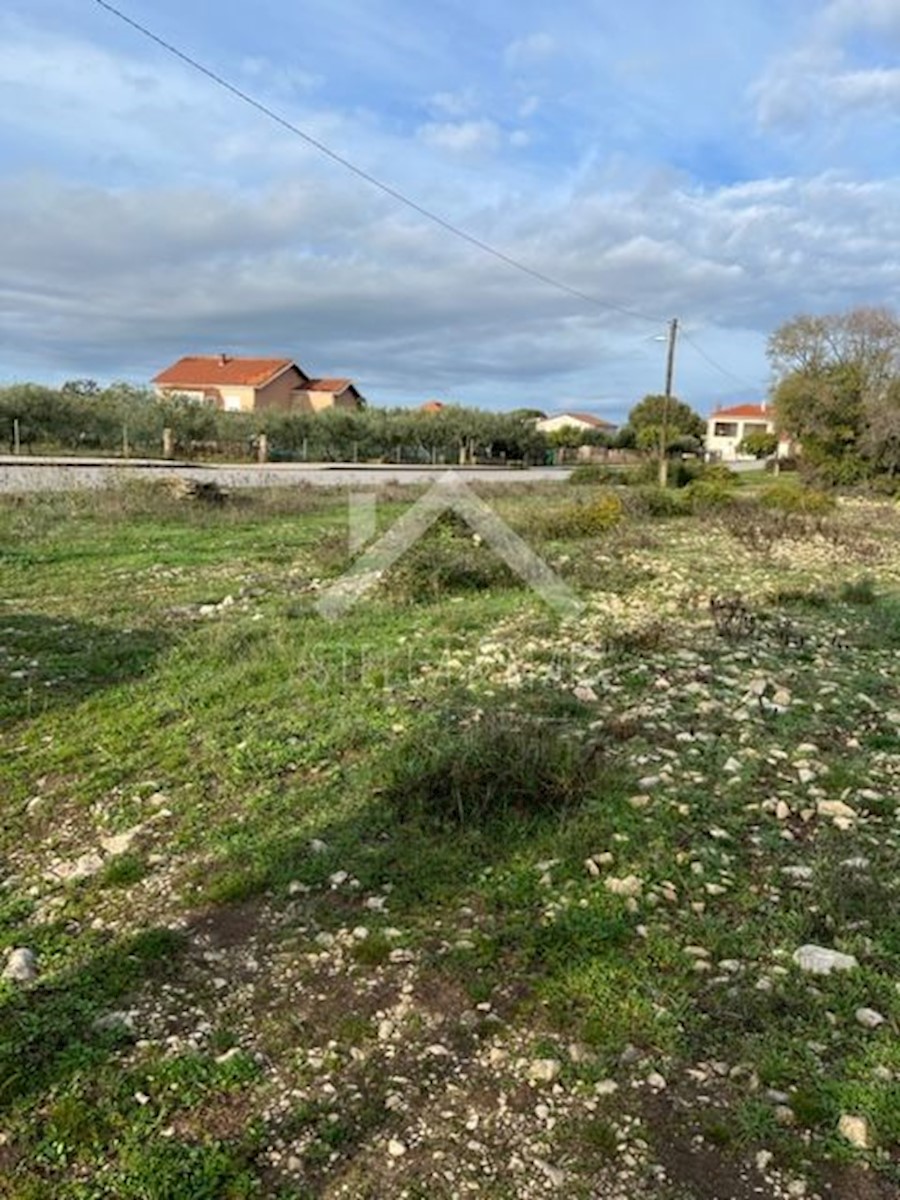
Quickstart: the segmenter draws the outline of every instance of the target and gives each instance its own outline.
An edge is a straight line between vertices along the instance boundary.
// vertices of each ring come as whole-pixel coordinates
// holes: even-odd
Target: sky
[[[575,409],[619,420],[640,397],[664,387],[667,321],[679,318],[674,391],[704,414],[720,404],[764,398],[771,380],[764,348],[772,329],[799,312],[834,312],[861,305],[900,307],[900,0],[681,0],[598,1],[483,0],[477,8],[458,0],[115,0],[122,11],[375,179],[561,288],[517,270],[380,190],[141,35],[93,0],[3,0],[0,15],[0,381],[147,380],[183,353],[291,356],[312,376],[351,376],[372,405],[416,405],[433,398],[490,408]]]

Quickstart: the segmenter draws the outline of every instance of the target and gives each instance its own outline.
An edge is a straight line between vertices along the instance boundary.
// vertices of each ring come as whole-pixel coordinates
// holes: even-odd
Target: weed
[[[417,818],[453,824],[478,824],[512,817],[531,818],[570,812],[589,796],[602,777],[602,764],[596,747],[585,748],[548,723],[501,712],[462,715],[449,713],[420,727],[391,757],[384,793],[394,812],[402,821]]]

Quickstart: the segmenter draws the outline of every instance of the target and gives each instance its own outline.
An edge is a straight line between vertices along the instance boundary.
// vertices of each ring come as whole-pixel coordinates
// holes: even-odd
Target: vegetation
[[[579,591],[583,612],[560,623],[527,589],[499,572],[484,588],[455,572],[437,573],[413,600],[388,573],[369,599],[336,623],[319,616],[314,603],[345,564],[346,498],[302,488],[241,496],[216,506],[185,504],[154,487],[0,500],[4,611],[0,629],[0,857],[0,964],[13,946],[33,949],[39,974],[32,983],[0,982],[0,1194],[10,1200],[445,1195],[489,1174],[498,1197],[530,1194],[538,1160],[565,1174],[567,1195],[647,1195],[659,1200],[726,1195],[739,1178],[755,1193],[894,1197],[900,1177],[898,856],[896,662],[900,644],[900,513],[886,500],[822,504],[810,491],[739,487],[722,472],[680,489],[615,488],[616,521],[550,532],[537,518],[607,503],[611,487],[515,488],[490,502]],[[826,977],[804,974],[793,956],[807,942],[855,956],[859,966]],[[462,563],[480,549],[454,518],[436,527],[421,563],[440,546]],[[378,506],[383,528],[403,511],[411,496],[394,490]],[[838,1126],[847,1115],[864,1123],[869,1149],[854,1147]],[[731,499],[709,507],[710,487]]]
[[[375,460],[454,463],[475,460],[544,462],[548,444],[526,413],[502,414],[449,405],[437,412],[397,409],[327,410],[321,413],[228,414],[187,399],[158,397],[153,391],[118,382],[104,389],[90,381],[72,381],[55,390],[30,383],[0,389],[0,431],[12,450],[17,422],[20,446],[26,450],[58,450],[109,454],[127,451],[133,454],[160,456],[164,427],[172,430],[177,455],[253,457],[259,434],[266,433],[273,459],[307,459],[321,461]]]
[[[769,339],[769,356],[778,379],[774,394],[778,426],[802,445],[801,465],[827,484],[849,484],[880,476],[896,477],[900,472],[900,319],[888,309],[861,308],[845,313],[822,316],[798,316],[779,327]]]

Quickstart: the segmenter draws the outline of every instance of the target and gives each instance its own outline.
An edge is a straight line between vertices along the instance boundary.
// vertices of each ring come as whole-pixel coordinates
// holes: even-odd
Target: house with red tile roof
[[[319,411],[328,408],[360,408],[366,403],[350,379],[342,378],[311,379],[292,359],[238,357],[221,354],[210,356],[186,356],[159,373],[151,382],[159,395],[180,395],[225,411],[237,412],[280,411],[288,412]]]
[[[776,430],[773,410],[765,404],[746,403],[715,410],[708,418],[705,442],[706,453],[709,458],[724,462],[735,461],[751,461],[754,456],[741,452],[739,448],[744,438],[751,434],[762,433],[774,434]],[[777,457],[787,457],[791,452],[790,438],[781,437],[777,443]]]

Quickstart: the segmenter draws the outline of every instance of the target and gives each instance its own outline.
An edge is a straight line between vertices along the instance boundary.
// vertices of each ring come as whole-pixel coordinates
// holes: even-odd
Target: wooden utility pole
[[[667,486],[668,478],[668,459],[667,455],[669,410],[672,392],[675,350],[678,327],[678,318],[673,318],[669,324],[665,385],[663,411],[661,427],[659,473],[659,484],[662,488]]]

